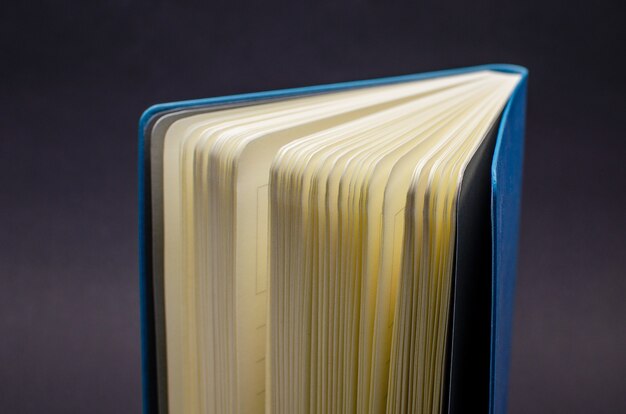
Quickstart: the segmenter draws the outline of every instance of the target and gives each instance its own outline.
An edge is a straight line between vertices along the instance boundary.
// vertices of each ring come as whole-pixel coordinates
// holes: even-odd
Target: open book
[[[140,121],[140,227],[144,408],[148,413],[428,413],[501,412],[505,410],[513,288],[516,257],[527,70],[516,66],[493,65],[425,74],[156,105],[147,110]]]

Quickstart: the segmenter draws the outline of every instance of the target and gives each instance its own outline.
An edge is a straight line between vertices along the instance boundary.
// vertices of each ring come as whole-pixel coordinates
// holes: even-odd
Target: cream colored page
[[[423,363],[409,359],[401,355],[406,355],[407,348],[400,348],[400,359],[397,363],[400,370],[395,370],[393,380],[399,382],[401,394],[392,395],[390,403],[400,402],[400,407],[395,409],[401,411],[410,410],[406,404],[411,399],[412,391],[406,387],[411,381],[415,366],[419,365],[423,368]],[[400,342],[418,344],[418,348],[425,340],[418,340],[422,335],[420,330],[416,331],[415,327],[420,327],[420,317],[419,309],[413,308],[401,313],[395,326],[397,329],[403,329],[405,333],[398,338]],[[450,140],[453,136],[448,132],[444,133],[440,132],[432,137],[434,141],[435,145],[430,147],[427,152],[423,154],[417,166],[418,171],[425,162],[426,163],[434,157],[436,153],[442,149]],[[418,256],[422,251],[427,250],[427,247],[419,248],[419,243],[417,248],[408,248],[406,252],[416,252],[408,254]],[[431,298],[424,287],[421,287],[416,290],[427,298]],[[409,283],[405,290],[400,291],[404,293],[416,288]],[[458,119],[452,126],[458,127],[463,124]],[[423,257],[420,257],[417,263],[424,263]],[[417,316],[413,316],[408,319],[403,319],[415,314],[418,310]],[[423,185],[420,190],[426,192],[425,188]],[[422,228],[423,224],[418,223],[418,227]],[[406,306],[401,306],[402,310],[406,309]],[[419,355],[424,353],[418,350]],[[418,243],[422,239],[417,239]],[[408,282],[413,282],[414,278]]]
[[[250,412],[244,406],[260,406],[263,387],[262,365],[264,358],[261,352],[265,341],[264,316],[262,311],[265,305],[266,270],[254,269],[258,262],[259,252],[265,250],[266,242],[260,239],[267,238],[267,224],[258,222],[264,213],[258,210],[265,208],[258,205],[258,199],[267,200],[267,178],[263,179],[263,171],[269,171],[269,165],[277,149],[296,136],[305,135],[320,128],[327,128],[339,123],[347,121],[349,117],[344,118],[335,116],[332,121],[326,121],[321,125],[313,125],[308,130],[301,128],[297,131],[291,130],[286,137],[276,132],[274,139],[277,142],[273,145],[268,144],[268,137],[254,141],[263,145],[249,145],[253,149],[247,152],[258,159],[252,158],[250,172],[243,171],[246,161],[242,154],[238,167],[238,180],[237,223],[243,223],[237,226],[236,251],[242,253],[237,255],[237,301],[243,305],[238,308],[238,335],[244,340],[238,340],[237,344],[240,372],[249,374],[240,376],[240,388],[247,397],[239,399],[243,412]],[[252,261],[248,252],[254,248],[252,241],[257,243],[257,261]],[[255,281],[249,280],[254,273]],[[250,288],[259,285],[264,288]],[[359,115],[352,112],[351,116]],[[263,153],[266,154],[263,162]],[[254,235],[249,234],[254,231]]]
[[[327,129],[348,120],[359,113],[352,112],[344,116],[338,116],[262,136],[247,144],[238,157],[237,166],[236,271],[237,287],[237,300],[240,304],[237,308],[238,330],[237,352],[240,373],[240,385],[243,395],[249,396],[240,399],[240,412],[254,412],[263,401],[264,393],[264,366],[265,318],[267,282],[267,265],[266,261],[268,232],[267,213],[269,170],[272,161],[278,149],[296,137],[308,135],[322,129]],[[255,256],[249,253],[256,249]]]
[[[333,374],[332,374],[330,378],[331,378],[331,386],[330,384],[331,388],[333,386],[332,383],[332,377],[333,379],[332,375],[335,375],[336,373],[336,371],[333,371]],[[334,397],[332,393],[330,397],[329,397],[331,401],[334,401]],[[341,385],[342,384],[337,385],[340,387]],[[336,345],[335,343],[334,346]],[[333,390],[334,392],[334,389]]]
[[[483,127],[486,122],[493,122],[511,90],[507,90],[505,94],[494,95],[487,102],[495,100],[495,104],[478,109],[470,119],[462,123],[463,129],[453,136],[451,143],[444,148],[421,169],[422,174],[415,173],[423,180],[421,184],[412,184],[416,190],[413,197],[414,209],[410,215],[414,223],[409,228],[415,233],[410,239],[417,244],[407,246],[411,256],[406,263],[412,263],[411,268],[406,268],[406,279],[402,279],[403,287],[400,292],[417,292],[415,297],[402,307],[410,306],[401,316],[394,328],[394,342],[398,325],[416,327],[406,332],[407,339],[420,345],[409,352],[399,349],[399,367],[406,375],[404,391],[392,387],[388,408],[389,412],[419,411],[436,413],[440,410],[443,361],[449,304],[449,291],[452,272],[454,217],[452,203],[455,187],[445,180],[451,175],[444,170],[452,156],[470,140],[480,139],[486,131]],[[420,206],[424,199],[430,206],[428,210],[430,218],[425,222],[421,219],[424,208]],[[429,247],[420,244],[427,234],[432,243]],[[430,347],[425,347],[430,338],[436,338]],[[411,287],[408,281],[417,281],[418,287]],[[434,370],[423,370],[432,365]],[[396,369],[395,376],[400,375]],[[466,152],[469,158],[472,153]]]
[[[327,343],[328,351],[322,350],[320,363],[323,368],[321,375],[329,391],[323,410],[336,410],[343,409],[352,410],[354,393],[349,384],[354,384],[352,376],[347,374],[354,370],[345,364],[357,354],[353,342],[355,335],[345,330],[355,329],[359,322],[353,320],[355,315],[350,309],[354,309],[354,294],[359,288],[353,272],[356,263],[353,256],[359,236],[349,232],[350,228],[359,229],[349,225],[344,227],[343,237],[331,232],[326,239],[331,243],[340,239],[344,241],[335,246],[327,246],[324,250],[329,252],[330,256],[327,262],[329,267],[323,274],[327,274],[324,278],[327,282],[328,310],[331,319],[325,318],[327,337],[323,342],[332,341]],[[333,178],[324,174],[317,176],[315,180],[322,183],[328,180],[328,195],[326,209],[330,214],[329,228],[333,229],[346,220],[350,221],[356,215],[348,213],[341,221],[336,212],[347,212],[348,204],[344,204],[356,197],[351,178],[361,167],[353,162],[354,157],[366,149],[368,140],[367,134],[360,133],[351,150],[343,153],[331,148],[328,152],[333,156],[328,160],[337,160],[332,162]],[[345,181],[344,190],[351,191],[342,197],[343,201],[340,208],[333,208],[338,196],[339,180]],[[380,124],[377,122],[370,125],[374,128],[371,133],[370,146],[377,146],[376,132]],[[331,372],[324,370],[325,366],[334,367]],[[339,365],[339,361],[343,361],[343,368]],[[340,262],[332,257],[342,258]],[[322,222],[319,231],[324,229]]]
[[[322,294],[326,303],[321,309],[329,309],[322,314],[320,325],[322,330],[321,343],[325,344],[318,355],[320,367],[323,369],[314,376],[321,380],[321,387],[316,386],[318,397],[312,401],[312,407],[324,412],[330,410],[335,410],[349,401],[342,397],[344,384],[349,378],[343,377],[346,367],[339,366],[338,359],[346,361],[342,355],[343,340],[348,337],[342,326],[337,324],[345,323],[345,317],[343,323],[340,318],[327,319],[328,312],[339,314],[343,311],[338,306],[346,301],[339,297],[346,289],[341,287],[339,282],[344,283],[345,279],[340,276],[342,266],[336,260],[336,252],[340,247],[341,243],[336,233],[326,233],[327,222],[330,229],[337,226],[337,214],[336,203],[340,179],[345,178],[348,172],[345,168],[355,150],[367,142],[366,135],[360,134],[354,135],[353,129],[347,138],[337,138],[335,142],[323,149],[324,156],[318,163],[319,167],[313,179],[314,189],[319,198],[317,202],[318,206],[312,213],[314,219],[318,222],[319,234],[323,235],[318,238],[319,249],[324,252],[319,265],[322,278]],[[311,178],[306,178],[302,181],[306,182]]]
[[[197,226],[191,216],[188,205],[196,203],[195,188],[189,188],[190,164],[193,159],[192,153],[197,146],[202,152],[211,145],[200,144],[201,140],[207,138],[197,136],[182,138],[178,136],[184,128],[182,123],[177,126],[173,125],[166,137],[164,156],[164,215],[165,251],[166,319],[168,340],[168,380],[170,391],[170,407],[173,412],[177,412],[175,407],[181,407],[184,412],[193,412],[200,399],[199,390],[194,390],[194,376],[197,376],[197,353],[202,351],[195,351],[192,331],[196,316],[185,317],[185,309],[195,308],[194,303],[182,303],[190,300],[185,298],[193,295],[183,293],[194,285],[185,280],[181,273],[194,273],[194,270],[189,270],[190,264],[200,260],[190,252],[184,255],[180,245],[192,245],[198,237]],[[255,236],[260,235],[263,239],[263,221],[264,212],[258,200],[268,196],[257,186],[254,211],[257,223]],[[239,213],[239,197],[244,201],[249,200],[238,191],[237,223],[248,223]],[[258,258],[263,248],[263,242],[256,244],[255,254]],[[229,112],[225,110],[223,114],[212,115],[207,117],[212,122]],[[182,211],[179,203],[172,201],[186,199],[187,207]],[[181,151],[181,144],[185,154],[182,164],[176,153]],[[239,235],[240,226],[238,224],[236,239],[237,243],[244,237]],[[236,252],[248,251],[245,246],[241,247],[237,244]],[[242,111],[240,116],[250,116],[254,111]],[[249,343],[265,342],[264,339],[254,338]],[[183,179],[187,183],[181,188],[176,188]],[[237,355],[248,355],[253,354],[243,350]],[[185,382],[192,385],[188,387],[184,386]],[[248,339],[243,332],[242,338]],[[175,378],[187,378],[179,381]],[[282,105],[286,112],[287,105]],[[241,297],[247,297],[248,292]],[[183,351],[176,352],[177,348]],[[239,304],[239,293],[237,299]]]
[[[191,187],[191,158],[188,153],[195,143],[200,137],[195,117],[178,121],[169,129],[165,139],[164,164],[164,178],[171,183],[179,183],[174,187],[165,185],[164,190],[165,200],[169,205],[165,206],[164,213],[166,230],[165,251],[166,263],[170,262],[171,266],[166,265],[165,272],[166,294],[166,321],[168,334],[168,342],[180,343],[182,338],[183,347],[181,351],[174,346],[168,346],[168,371],[179,372],[183,376],[169,375],[170,395],[183,395],[183,401],[176,398],[170,399],[171,411],[195,412],[199,409],[197,402],[199,393],[197,380],[198,372],[197,350],[196,346],[195,277],[192,264],[193,258],[191,246],[194,239],[194,228],[191,210],[193,203],[193,192]],[[167,320],[169,310],[181,309],[180,322]],[[178,296],[176,290],[167,288],[171,283],[183,287]],[[182,373],[181,366],[176,361],[182,359]]]
[[[366,327],[367,314],[371,312],[367,303],[372,301],[367,298],[375,292],[375,286],[371,286],[364,277],[369,268],[377,267],[379,258],[376,254],[367,255],[367,251],[376,252],[380,249],[380,226],[370,218],[380,216],[378,205],[373,199],[379,198],[381,180],[376,184],[370,183],[372,170],[381,168],[380,161],[385,159],[388,164],[393,162],[393,157],[405,150],[407,145],[412,145],[412,136],[407,136],[402,125],[409,125],[420,124],[417,119],[410,119],[403,124],[399,122],[390,131],[378,130],[379,136],[384,136],[385,140],[379,140],[373,149],[362,151],[359,155],[355,166],[357,170],[351,181],[351,191],[347,194],[348,200],[348,219],[342,231],[347,242],[345,254],[348,268],[350,282],[345,293],[348,297],[347,301],[354,315],[359,315],[360,322],[352,329],[359,328],[355,332],[360,332],[360,337],[358,341],[353,341],[349,347],[355,349],[354,355],[359,355],[358,382],[359,386],[357,396],[357,411],[364,412],[363,400],[367,401],[367,396],[363,393],[369,389],[363,386],[368,380],[367,374],[370,370],[371,359],[367,355],[367,349],[362,348],[365,343],[369,343],[371,334]],[[369,338],[363,342],[364,336]]]
[[[267,248],[267,189],[270,164],[278,148],[296,136],[301,136],[325,126],[315,124],[307,126],[271,134],[258,139],[249,144],[240,156],[237,165],[237,178],[236,258],[237,300],[239,304],[237,308],[237,330],[238,334],[237,349],[241,395],[240,402],[240,412],[254,412],[263,405],[264,391],[264,348],[266,331],[265,320],[267,281],[267,266],[266,262]],[[250,254],[254,249],[256,254]]]
[[[168,325],[182,328],[186,333],[177,334],[176,327],[169,330],[171,339],[175,341],[182,338],[187,345],[183,345],[184,352],[176,352],[176,356],[171,356],[168,360],[175,366],[170,369],[173,373],[170,378],[176,378],[181,364],[174,362],[182,356],[182,374],[186,381],[170,381],[171,392],[173,396],[171,404],[173,412],[180,403],[176,395],[187,393],[184,406],[186,411],[199,409],[193,401],[198,400],[196,380],[198,366],[196,352],[193,348],[196,334],[192,328],[194,324],[193,303],[193,293],[188,292],[195,290],[193,268],[191,264],[195,259],[191,248],[180,249],[181,245],[192,246],[196,238],[194,232],[195,225],[190,213],[190,208],[194,204],[193,197],[194,192],[190,190],[189,183],[193,158],[191,153],[195,150],[195,145],[201,137],[197,133],[189,138],[189,133],[176,146],[171,138],[186,125],[196,122],[194,126],[195,130],[200,129],[194,116],[194,121],[186,120],[181,121],[169,131],[167,142],[173,145],[166,145],[166,161],[167,167],[166,179],[170,182],[183,180],[180,196],[169,196],[170,186],[163,190],[168,193],[167,199],[170,201],[176,198],[185,197],[185,210],[175,210],[179,205],[172,205],[166,211],[170,223],[175,223],[168,227],[168,235],[172,237],[178,237],[177,231],[169,231],[174,228],[182,227],[182,239],[170,242],[166,241],[167,246],[166,252],[177,251],[179,255],[174,254],[167,260],[170,265],[166,267],[167,281],[174,283],[178,279],[177,272],[182,272],[186,275],[180,281],[187,293],[177,295],[176,290],[166,288],[169,293],[167,300],[170,310],[183,305],[182,312],[188,316],[179,317],[184,322],[179,324],[170,321]],[[182,148],[182,177],[174,177],[177,168],[170,161],[175,158],[175,148]],[[220,113],[201,116],[205,128],[215,122],[215,117],[223,122],[229,118]],[[176,223],[176,211],[181,211],[184,224]],[[248,108],[240,110],[234,110],[227,113],[232,119],[231,112],[246,112]],[[168,247],[174,245],[180,248],[172,250]],[[173,345],[168,348],[174,351],[178,347]],[[180,257],[184,249],[185,255]],[[174,263],[179,260],[178,266]],[[190,386],[180,385],[186,383]]]
[[[301,197],[296,194],[302,194],[302,205],[304,209],[308,202],[309,203],[307,195],[311,190],[309,190],[310,186],[309,187],[310,178],[306,178],[306,173],[303,179],[297,178],[293,180],[290,180],[286,178],[283,180],[287,186],[289,182],[299,182],[301,179],[304,186],[305,186],[303,192],[294,187],[291,191],[287,190],[287,189],[292,187],[284,187],[286,190],[278,190],[279,196],[284,194],[289,196],[289,198],[296,197],[296,198]],[[292,165],[293,167],[300,166],[306,166],[307,169],[312,168],[316,169],[317,162],[312,158],[308,158],[306,162],[289,160],[289,156],[287,159],[283,160],[285,166]],[[290,412],[288,411],[284,411],[290,409],[291,405],[293,400],[280,398],[278,401],[280,401],[279,405],[281,408],[281,412]],[[322,324],[318,325],[316,322],[317,318],[315,310],[311,315],[313,327],[313,334],[317,331],[316,327],[322,328]],[[315,227],[310,227],[306,218],[305,223],[302,223],[310,229],[304,233],[308,240],[308,243],[310,243],[310,234],[315,231]],[[315,353],[316,347],[316,343],[311,344]],[[280,170],[285,171],[289,170],[289,168],[285,167]],[[293,171],[292,171],[286,175],[297,174]],[[315,387],[315,379],[313,379],[312,387]],[[317,402],[316,401],[312,401],[313,406],[316,406]],[[315,284],[311,289],[317,289]],[[305,398],[297,402],[301,402],[306,399],[306,395]],[[297,173],[300,176],[304,171]],[[281,346],[278,340],[277,346]],[[278,381],[282,380],[282,378],[277,378]],[[303,215],[306,217],[306,211]],[[289,259],[292,260],[300,260],[298,259]],[[322,306],[322,308],[326,308],[326,306]],[[279,388],[282,385],[278,384]],[[286,393],[281,393],[282,396]],[[289,368],[290,371],[293,367]],[[275,185],[279,185],[277,182]],[[279,374],[282,371],[278,371]],[[319,239],[315,237],[315,239]]]
[[[374,313],[373,342],[370,355],[364,354],[372,361],[370,382],[363,385],[369,387],[369,393],[363,409],[369,412],[379,412],[384,408],[386,394],[389,346],[391,335],[392,314],[394,300],[392,286],[399,273],[399,262],[402,250],[406,196],[410,179],[410,173],[416,162],[427,150],[433,142],[428,140],[408,154],[395,166],[384,191],[386,195],[384,209],[380,197],[370,201],[368,208],[368,214],[382,214],[382,233],[380,262],[371,264],[380,268],[377,273],[380,279],[372,293],[376,296],[376,306],[372,309]],[[439,125],[447,120],[440,118]],[[429,130],[421,133],[429,135]],[[374,246],[367,246],[372,251]],[[380,209],[372,207],[379,205]],[[376,222],[372,216],[371,221]],[[433,137],[426,135],[429,139]]]
[[[324,197],[324,192],[319,189],[318,185],[312,183],[311,173],[319,168],[319,163],[317,155],[306,158],[306,163],[302,160],[298,161],[296,156],[291,162],[284,162],[293,166],[290,175],[295,178],[291,181],[295,186],[288,193],[289,197],[302,206],[302,225],[305,229],[303,235],[306,239],[305,243],[307,251],[311,251],[311,255],[307,254],[303,256],[297,252],[295,257],[288,260],[302,264],[307,263],[302,270],[310,277],[313,273],[311,267],[318,270],[321,265],[317,261],[317,257],[313,252],[318,241],[325,239],[322,231],[324,227],[323,216],[316,215],[323,213],[318,205],[317,197]],[[304,381],[300,386],[296,385],[295,395],[288,393],[291,398],[285,401],[286,406],[281,406],[282,412],[294,409],[292,400],[299,404],[298,412],[306,412],[309,406],[316,407],[319,401],[310,400],[309,388]],[[327,308],[315,306],[311,310],[310,317],[313,337],[310,346],[313,351],[313,356],[317,356],[318,344],[315,339],[318,329],[326,328],[325,324],[318,322],[317,309]],[[293,366],[289,370],[305,369],[306,367],[297,363],[306,364],[308,360],[306,349],[307,345],[300,343],[299,347],[304,347],[304,360],[300,361],[297,356],[292,363],[297,365]],[[311,287],[311,292],[320,290],[320,282],[316,279]],[[313,376],[310,383],[310,387],[315,389],[317,382],[317,377]],[[337,137],[332,145],[339,145],[341,138]],[[319,225],[315,225],[311,215],[316,217]],[[297,240],[298,235],[291,235],[290,240]],[[311,151],[319,145],[312,144]],[[303,292],[302,298],[306,299],[306,293]],[[299,152],[300,156],[307,152]],[[298,329],[297,321],[294,329]],[[299,186],[300,181],[303,187]]]
[[[357,151],[351,156],[345,173],[340,176],[340,186],[343,190],[337,194],[341,206],[338,232],[342,241],[340,245],[338,266],[334,278],[338,278],[341,282],[338,299],[345,304],[340,309],[338,332],[340,336],[334,341],[340,341],[345,366],[341,369],[342,375],[331,388],[338,387],[343,391],[338,393],[339,401],[335,409],[358,410],[359,396],[357,392],[357,385],[362,382],[363,367],[358,364],[362,350],[358,347],[360,326],[363,316],[360,312],[364,287],[362,279],[362,272],[367,265],[363,262],[362,251],[366,230],[376,231],[378,229],[368,227],[364,220],[360,206],[364,196],[362,185],[366,173],[372,162],[370,154],[383,152],[385,147],[395,142],[403,124],[400,119],[385,127],[374,126],[371,133],[373,139],[369,145],[360,145]],[[380,135],[386,136],[384,142],[379,139]],[[376,243],[372,238],[371,243]],[[358,373],[357,377],[352,373]]]
[[[376,288],[376,277],[368,276],[371,270],[377,268],[380,258],[378,254],[380,250],[380,224],[378,218],[382,210],[381,195],[385,177],[385,171],[393,165],[396,158],[415,145],[415,135],[408,133],[416,125],[422,125],[429,117],[415,117],[422,112],[415,109],[410,117],[403,122],[394,122],[389,130],[376,130],[379,139],[373,148],[364,150],[359,156],[357,175],[354,176],[352,185],[354,188],[349,196],[349,209],[352,220],[348,220],[344,231],[349,244],[347,258],[352,267],[354,273],[350,278],[351,282],[346,293],[353,298],[348,301],[353,307],[354,315],[359,315],[358,328],[359,335],[358,342],[352,342],[351,347],[358,351],[358,377],[353,379],[358,381],[356,408],[358,412],[366,412],[369,389],[369,374],[371,370],[371,358],[368,346],[371,341],[372,332],[369,328]],[[428,102],[420,102],[425,106],[430,106]],[[378,177],[372,175],[376,170]]]
[[[181,199],[184,192],[190,193],[188,186],[182,184],[181,167],[181,158],[187,138],[192,135],[194,140],[198,140],[198,118],[207,118],[207,116],[196,116],[177,121],[167,131],[164,142],[164,269],[165,276],[164,281],[166,315],[169,407],[171,412],[192,412],[198,408],[191,402],[198,399],[197,380],[197,364],[192,361],[196,352],[193,348],[194,338],[190,337],[194,323],[194,313],[189,309],[195,305],[189,294],[189,279],[183,270],[184,257],[183,253],[184,241],[182,232],[183,220]],[[210,115],[215,119],[215,113]]]
[[[337,273],[330,274],[328,280],[336,282],[329,284],[329,293],[334,299],[329,304],[329,312],[334,312],[334,317],[326,322],[329,324],[328,329],[333,332],[338,332],[339,337],[334,333],[331,354],[333,359],[328,362],[331,366],[336,366],[336,358],[346,361],[350,359],[350,354],[354,347],[349,344],[350,334],[345,332],[345,327],[350,325],[350,318],[346,320],[347,316],[346,312],[351,308],[351,296],[350,292],[354,290],[354,280],[348,280],[351,276],[347,278],[343,278],[344,271],[338,269]],[[323,372],[320,374],[325,378],[330,378],[329,388],[336,391],[336,396],[331,392],[329,398],[332,404],[338,404],[335,408],[339,406],[349,409],[351,402],[343,395],[352,393],[349,391],[344,392],[343,389],[346,385],[342,377],[336,377],[337,374],[344,371],[337,369],[330,374]],[[354,243],[351,244],[352,240],[356,240],[360,238],[357,234],[356,239],[354,235],[343,238],[347,239],[348,245],[344,247],[347,249],[345,253],[340,254],[340,257],[346,257],[347,263],[343,266],[348,270],[356,266],[351,261],[349,252],[354,250]],[[363,135],[358,135],[361,142],[357,142],[362,146],[365,139]],[[350,383],[351,379],[349,376],[345,378],[346,383]],[[322,359],[326,358],[324,350],[322,350]],[[337,284],[337,279],[340,275],[341,283]],[[335,248],[331,247],[329,251],[333,252]],[[348,214],[349,218],[355,216],[352,214]],[[348,372],[352,369],[344,367]],[[331,229],[335,226],[331,223]],[[323,367],[327,365],[322,362]],[[345,174],[342,179],[346,178]],[[323,177],[318,179],[324,180]],[[333,199],[332,195],[329,200]],[[374,126],[378,126],[377,122]],[[340,396],[341,400],[337,400]],[[343,284],[348,282],[348,285]],[[341,302],[341,307],[338,306]],[[346,173],[339,173],[341,175]]]
[[[327,372],[325,372],[324,370],[319,374],[324,378],[328,378],[330,374]],[[323,348],[321,351],[321,355],[324,360],[324,358],[325,352]],[[322,367],[324,367],[326,365],[322,363]],[[323,391],[322,389],[321,393],[325,393],[324,389]],[[332,400],[333,397],[332,396],[328,397]],[[335,342],[334,346],[338,346],[337,345]],[[325,340],[321,341],[324,342],[325,342]],[[338,384],[341,385],[341,383]],[[335,381],[337,380],[332,380]],[[362,139],[362,136],[361,137]]]
[[[193,192],[190,187],[191,161],[188,152],[200,138],[201,129],[197,124],[197,118],[207,118],[203,116],[184,119],[174,123],[166,133],[164,145],[164,272],[167,342],[169,407],[171,412],[199,412],[198,399],[201,392],[198,388],[198,364],[196,343],[195,281],[189,255],[194,250],[189,247],[194,238],[192,231],[194,227],[189,208],[193,205]],[[183,203],[183,197],[188,199]],[[180,209],[185,205],[185,210]]]
[[[333,378],[333,375],[337,375],[335,371],[333,374],[326,372],[321,372],[320,375],[323,378]],[[355,141],[357,143],[362,143],[364,138],[363,135],[358,135],[357,138],[360,138]],[[324,330],[332,329],[332,327],[329,323],[329,321],[323,324],[325,325]],[[324,282],[324,286],[326,286],[326,290],[331,289],[333,285],[326,282]],[[323,355],[326,355],[326,352],[323,348],[321,351],[321,355],[322,359],[327,358]],[[334,155],[338,155],[337,150],[333,149],[329,151]],[[323,177],[325,176],[323,175],[316,178],[316,182],[320,180],[324,181]],[[320,220],[320,231],[323,231],[324,227],[324,225]],[[337,181],[341,176],[342,172],[341,174],[342,169],[340,168],[337,170],[339,171],[339,175],[337,177]],[[337,143],[341,141],[338,136],[333,144]],[[309,160],[308,163],[310,165],[315,165],[315,163],[311,160]],[[303,182],[305,183],[309,181],[309,179],[304,177]],[[323,190],[319,193],[320,197],[324,195],[324,191]],[[323,237],[318,237],[320,241],[326,239]],[[325,394],[324,390],[320,390],[320,394]],[[320,215],[323,211],[323,208],[320,208]],[[331,251],[335,250],[334,249],[331,245],[330,250]],[[314,406],[318,402],[313,401]],[[327,400],[325,404],[331,403]],[[332,396],[328,398],[330,398],[332,401],[333,397]],[[321,218],[322,221],[323,217],[324,216],[320,216]],[[322,363],[322,367],[326,365]],[[334,209],[331,209],[332,214]],[[321,341],[326,343],[326,340]],[[337,166],[336,166],[332,168],[337,168]],[[328,381],[324,381],[325,384]],[[331,192],[332,194],[332,189]]]
[[[404,228],[404,217],[406,205],[406,196],[409,187],[412,170],[433,143],[434,134],[452,127],[456,118],[480,99],[481,94],[475,92],[462,100],[450,101],[450,107],[414,123],[418,127],[408,133],[414,136],[415,146],[400,158],[386,160],[394,165],[385,167],[382,163],[375,174],[385,179],[383,192],[370,190],[373,194],[368,206],[369,222],[374,223],[371,229],[381,229],[381,245],[368,246],[368,257],[380,253],[380,261],[364,267],[376,272],[363,276],[367,283],[375,283],[374,287],[369,288],[374,296],[375,306],[367,305],[373,313],[372,337],[373,341],[370,355],[366,351],[361,351],[365,358],[371,361],[371,379],[362,385],[369,387],[366,404],[362,409],[371,412],[379,412],[384,409],[387,390],[390,345],[397,281],[399,276]],[[382,221],[378,222],[377,217],[382,217]],[[382,195],[384,193],[384,205]],[[482,87],[487,90],[487,86]]]
[[[180,154],[181,138],[184,132],[191,122],[183,120],[176,123],[167,131],[164,142],[164,162],[163,166],[164,178],[163,188],[164,200],[164,281],[167,339],[168,381],[168,401],[171,412],[182,412],[186,409],[185,403],[186,397],[184,388],[177,384],[186,384],[186,349],[189,345],[189,340],[186,334],[186,325],[190,322],[189,317],[185,309],[186,283],[181,272],[183,258],[182,245],[182,216],[180,200],[182,196],[182,189],[180,177]],[[193,384],[189,384],[188,390],[193,390]]]
[[[181,199],[183,192],[180,173],[181,149],[184,139],[185,133],[189,134],[196,129],[197,118],[204,118],[208,116],[196,116],[177,121],[168,129],[164,141],[164,244],[164,285],[165,297],[167,337],[168,385],[168,395],[170,413],[183,412],[192,408],[185,406],[185,388],[194,389],[194,384],[185,385],[189,365],[184,359],[187,355],[188,342],[189,318],[185,309],[186,285],[182,272],[183,255],[182,251],[183,245],[181,228],[182,224]],[[216,117],[213,113],[208,117]]]

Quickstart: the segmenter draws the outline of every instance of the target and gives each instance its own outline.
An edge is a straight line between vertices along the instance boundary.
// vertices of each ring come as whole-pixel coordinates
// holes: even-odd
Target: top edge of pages
[[[142,347],[143,412],[164,414],[359,413],[505,413],[519,226],[527,79],[527,69],[516,65],[495,64],[419,74],[160,104],[146,109],[139,122],[139,240]]]

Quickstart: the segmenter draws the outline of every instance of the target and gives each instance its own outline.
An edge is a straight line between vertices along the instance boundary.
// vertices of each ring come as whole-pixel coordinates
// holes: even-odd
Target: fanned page
[[[464,170],[520,80],[518,75],[482,71],[462,75],[302,97],[183,117],[168,128],[163,145],[163,252],[163,283],[168,406],[160,410],[171,413],[441,413],[443,400],[455,246],[456,205]]]

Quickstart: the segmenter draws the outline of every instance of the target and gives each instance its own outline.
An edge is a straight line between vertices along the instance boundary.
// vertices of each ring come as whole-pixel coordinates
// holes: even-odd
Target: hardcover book
[[[520,205],[527,70],[514,65],[488,65],[429,73],[162,104],[151,107],[141,117],[139,129],[140,278],[141,300],[143,399],[145,413],[193,414],[206,413],[505,413]]]

